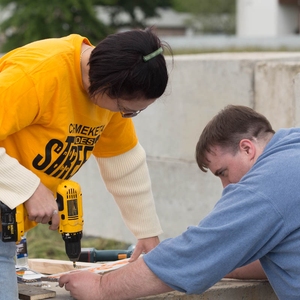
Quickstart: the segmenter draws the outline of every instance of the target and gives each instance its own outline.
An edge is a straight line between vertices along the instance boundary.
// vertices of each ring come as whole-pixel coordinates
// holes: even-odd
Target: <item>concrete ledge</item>
[[[209,289],[204,293],[200,295],[187,295],[183,293],[176,292],[172,292],[148,297],[139,298],[140,300],[143,299],[151,300],[160,299],[185,300],[267,300],[278,300],[278,299],[268,281],[244,280],[240,280],[224,279],[219,282]]]
[[[208,290],[204,293],[200,295],[187,295],[183,293],[177,292],[171,292],[153,296],[138,298],[138,300],[206,300],[278,300],[270,285],[267,281],[251,281],[223,279]],[[48,289],[56,292],[56,297],[52,298],[54,300],[68,300],[73,299],[70,295],[68,291],[63,288],[58,287],[56,283],[49,283]]]

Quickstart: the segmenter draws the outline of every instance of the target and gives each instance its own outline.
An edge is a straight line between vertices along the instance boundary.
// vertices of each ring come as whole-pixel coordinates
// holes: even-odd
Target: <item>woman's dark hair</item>
[[[207,166],[208,160],[206,154],[212,152],[211,148],[214,146],[220,146],[224,149],[228,149],[233,154],[237,153],[239,142],[243,139],[253,140],[253,138],[262,139],[268,137],[270,133],[274,134],[275,132],[270,123],[265,116],[255,111],[249,107],[236,105],[228,105],[215,116],[206,126],[202,132],[196,147],[196,161],[200,169],[205,172],[207,171]]]
[[[154,99],[159,98],[164,92],[166,88],[168,80],[168,73],[164,56],[160,54],[145,62],[142,57],[155,51],[161,47],[166,47],[153,32],[151,27],[144,30],[132,30],[110,35],[100,42],[91,53],[89,64],[89,78],[90,82],[89,93],[91,97],[99,93],[107,93],[108,96],[114,99],[121,98],[126,100],[130,100],[139,98]]]

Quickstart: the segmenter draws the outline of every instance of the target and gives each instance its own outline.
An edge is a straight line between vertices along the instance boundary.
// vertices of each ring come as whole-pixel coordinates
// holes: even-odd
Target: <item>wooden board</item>
[[[80,270],[89,271],[95,273],[103,273],[111,271],[119,268],[128,264],[130,258],[122,259],[123,260],[105,262],[93,263],[84,263],[80,262],[76,264],[76,269],[73,268],[73,263],[66,261],[61,260],[39,259],[29,259],[28,262],[29,268],[46,276],[53,278],[59,278],[63,274],[76,270]]]
[[[19,298],[19,299],[24,300],[36,300],[52,298],[56,297],[56,292],[54,291],[45,289],[41,287],[37,287],[32,285],[22,284],[18,284]]]
[[[122,267],[128,264],[130,259],[131,258],[128,258],[119,260],[115,261],[112,261],[100,263],[93,263],[92,266],[85,267],[77,269],[77,271],[88,271],[94,273],[104,273],[112,271]],[[49,275],[46,276],[50,278],[53,279],[59,279],[61,275],[71,272],[69,271],[65,271],[67,272],[62,272]]]
[[[95,263],[91,263],[79,262],[76,263],[76,269],[74,269],[73,264],[71,261],[56,260],[48,259],[28,259],[28,262],[29,268],[37,272],[44,274],[53,274],[66,272],[88,267],[95,266]]]

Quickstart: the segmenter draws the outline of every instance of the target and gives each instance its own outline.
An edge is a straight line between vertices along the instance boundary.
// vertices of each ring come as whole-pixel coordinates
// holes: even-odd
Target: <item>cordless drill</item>
[[[66,254],[73,263],[74,268],[75,267],[81,252],[81,243],[83,224],[84,223],[83,218],[82,195],[80,185],[74,181],[66,180],[59,185],[57,189],[57,202],[59,211],[60,221],[58,230],[62,235],[62,237],[65,242],[65,246]],[[26,232],[37,225],[37,223],[29,220],[24,204],[22,204],[13,209],[11,209],[0,201],[2,228],[2,242],[20,242],[21,238],[24,234]]]
[[[60,219],[60,223],[58,231],[62,234],[62,237],[65,242],[65,251],[69,258],[73,263],[74,269],[76,266],[76,260],[78,262],[81,251],[81,243],[83,224],[84,222],[83,217],[82,196],[81,189],[79,184],[75,182],[70,180],[66,180],[59,185],[57,189],[57,201]]]

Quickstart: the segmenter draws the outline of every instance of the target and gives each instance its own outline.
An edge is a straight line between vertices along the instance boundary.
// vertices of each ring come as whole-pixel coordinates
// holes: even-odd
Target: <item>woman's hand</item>
[[[58,208],[56,200],[53,194],[44,184],[40,183],[38,187],[34,193],[24,204],[27,211],[29,220],[44,224],[51,222],[49,229],[53,230],[57,230],[59,225],[60,219],[58,213]]]
[[[132,262],[136,260],[142,253],[146,253],[148,252],[157,246],[159,243],[160,242],[158,236],[154,236],[156,237],[152,237],[141,239],[139,239],[133,253],[130,258],[129,262]]]

